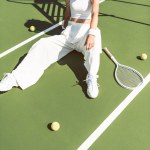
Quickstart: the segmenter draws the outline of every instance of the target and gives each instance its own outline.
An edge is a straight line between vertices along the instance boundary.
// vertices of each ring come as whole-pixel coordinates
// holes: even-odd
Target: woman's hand
[[[90,25],[90,29],[94,29],[94,31],[97,27],[98,22],[99,8],[99,1],[97,0],[91,0],[92,2],[92,16]],[[95,35],[89,34],[87,37],[85,44],[87,50],[90,50],[93,46],[94,48],[95,40]]]
[[[90,35],[90,33],[87,37],[85,44],[86,48],[86,50],[89,50],[94,47],[95,40],[95,36],[94,35]]]

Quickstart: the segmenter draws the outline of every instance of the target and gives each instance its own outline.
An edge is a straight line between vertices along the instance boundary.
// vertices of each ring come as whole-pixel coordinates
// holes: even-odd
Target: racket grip
[[[110,52],[106,46],[104,49],[103,47],[103,51],[112,59],[113,56]]]

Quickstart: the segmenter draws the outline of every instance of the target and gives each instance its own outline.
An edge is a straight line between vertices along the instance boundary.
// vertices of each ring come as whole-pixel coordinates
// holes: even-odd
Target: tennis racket
[[[119,85],[123,87],[124,88],[131,90],[133,90],[137,87],[143,83],[143,76],[136,70],[128,66],[123,65],[119,63],[118,62],[115,58],[110,52],[108,49],[109,48],[104,48],[103,50],[110,58],[115,64],[116,65],[115,72],[114,71],[115,78]]]

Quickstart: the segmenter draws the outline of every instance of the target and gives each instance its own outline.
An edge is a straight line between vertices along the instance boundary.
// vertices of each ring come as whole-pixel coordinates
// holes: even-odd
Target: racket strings
[[[120,82],[124,87],[129,88],[134,88],[141,84],[143,80],[142,76],[135,70],[132,68],[125,66],[118,66],[118,68],[116,70],[116,77],[119,83]]]

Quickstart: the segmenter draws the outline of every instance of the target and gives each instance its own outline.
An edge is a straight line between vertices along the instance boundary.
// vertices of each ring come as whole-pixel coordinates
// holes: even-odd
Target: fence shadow
[[[33,6],[41,13],[53,24],[55,24],[63,20],[65,11],[65,5],[63,4],[58,0],[34,0]]]
[[[34,32],[40,32],[52,26],[53,25],[58,23],[64,19],[65,8],[65,4],[64,4],[58,0],[33,0],[29,1],[23,0],[6,0],[9,2],[25,5],[31,5],[41,13],[42,15],[46,17],[49,21],[43,21],[35,19],[34,18],[26,21],[24,25],[28,28],[32,25],[36,27],[36,31]],[[51,35],[60,34],[61,30],[62,31],[61,27],[57,27],[59,28],[55,28],[54,30],[47,33],[45,34]]]

